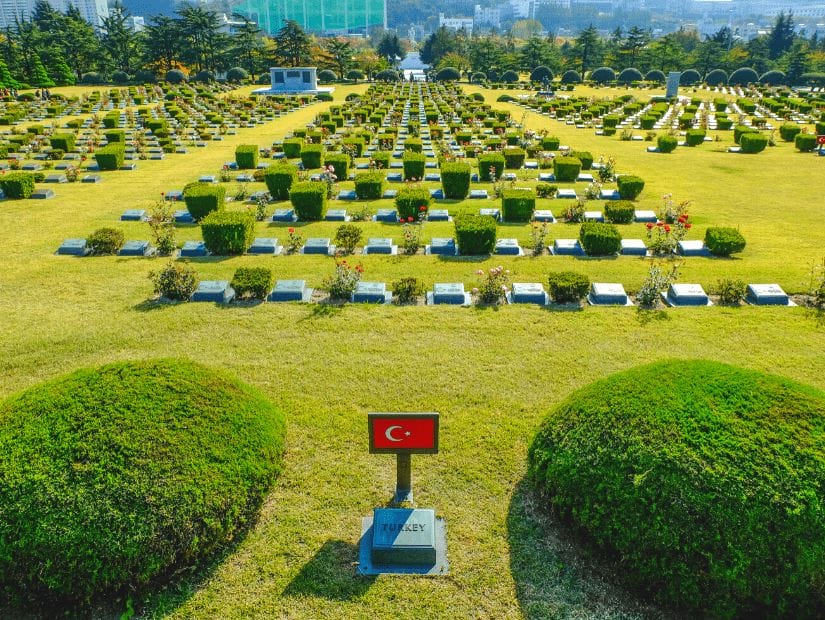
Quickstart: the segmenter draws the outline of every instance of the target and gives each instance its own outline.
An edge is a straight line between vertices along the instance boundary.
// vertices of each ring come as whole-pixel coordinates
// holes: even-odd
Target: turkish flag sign
[[[437,413],[368,413],[369,431],[369,445],[371,453],[438,453],[438,439],[439,417]]]
[[[817,141],[819,145],[825,145],[825,135],[820,135],[817,137]]]

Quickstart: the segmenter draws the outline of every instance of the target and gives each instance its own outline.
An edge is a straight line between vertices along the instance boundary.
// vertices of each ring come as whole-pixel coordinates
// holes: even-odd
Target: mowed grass
[[[670,616],[622,590],[614,568],[584,554],[564,528],[538,513],[524,483],[526,448],[545,414],[574,389],[613,372],[664,358],[707,358],[780,374],[823,388],[825,384],[825,329],[807,309],[718,307],[647,312],[616,308],[557,311],[521,306],[496,308],[329,306],[270,304],[225,307],[211,304],[153,305],[147,273],[167,259],[71,258],[52,255],[63,237],[84,236],[103,224],[122,227],[130,238],[147,238],[147,226],[117,221],[123,209],[150,205],[162,191],[177,188],[233,158],[237,143],[265,144],[310,121],[326,104],[317,104],[188,155],[139,164],[137,171],[105,173],[101,186],[56,186],[58,197],[51,200],[0,203],[0,240],[5,266],[0,277],[0,397],[81,366],[173,355],[228,369],[263,390],[288,415],[286,470],[265,503],[258,523],[221,558],[201,572],[180,574],[168,587],[138,597],[135,603],[148,617],[201,618],[613,618]],[[620,171],[640,174],[649,182],[639,204],[654,209],[665,191],[694,202],[693,213],[706,224],[740,225],[750,245],[737,260],[688,259],[682,279],[710,284],[725,274],[753,281],[777,281],[793,292],[807,289],[810,265],[823,254],[822,205],[815,185],[825,160],[796,154],[784,145],[752,157],[713,152],[724,144],[714,143],[664,156],[644,153],[645,143],[625,143],[528,115],[528,128],[546,127],[573,147],[616,156]],[[390,498],[394,483],[394,459],[367,454],[367,411],[437,411],[442,414],[441,454],[412,459],[417,505],[432,508],[447,519],[450,577],[439,579],[399,577],[360,578],[354,573],[361,518]],[[456,280],[472,285],[477,266],[507,263],[518,280],[542,281],[549,270],[571,267],[632,288],[644,279],[645,263],[637,260],[512,259],[452,260],[418,257],[362,257],[368,281],[415,275],[428,282]],[[279,278],[302,277],[315,287],[332,271],[333,259],[293,256],[206,259],[195,264],[202,277],[228,277],[241,265],[270,265]],[[398,226],[361,223],[367,236],[399,236]],[[303,226],[305,236],[334,236],[334,223]],[[425,225],[425,235],[449,236],[452,225]],[[283,230],[261,223],[260,236],[282,236]],[[197,227],[180,234],[180,239],[200,237]],[[500,92],[485,91],[490,102]],[[336,99],[350,90],[338,87]]]

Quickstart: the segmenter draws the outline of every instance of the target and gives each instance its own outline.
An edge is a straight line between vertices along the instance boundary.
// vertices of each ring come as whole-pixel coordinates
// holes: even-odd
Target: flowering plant
[[[652,254],[660,256],[672,254],[678,246],[679,242],[685,238],[692,225],[688,221],[688,214],[681,214],[673,224],[669,224],[659,220],[655,225],[651,222],[646,224],[647,230],[647,245]]]
[[[348,300],[355,290],[357,284],[360,280],[364,269],[361,264],[353,265],[348,264],[346,260],[341,260],[340,262],[336,260],[336,265],[334,274],[325,280],[325,285],[332,299],[341,299]]]
[[[299,234],[293,226],[288,229],[288,237],[286,245],[286,250],[287,254],[293,254],[297,252],[303,244],[303,236]]]
[[[669,272],[662,263],[651,261],[647,277],[636,294],[636,299],[640,306],[650,309],[656,307],[659,302],[660,293],[670,286],[670,284],[678,278],[678,270],[681,265],[680,263],[675,263],[670,266]]]
[[[613,181],[615,175],[616,163],[615,158],[609,156],[605,161],[604,157],[600,157],[599,162],[601,164],[598,169],[599,180],[603,183],[605,183]]]
[[[330,165],[322,169],[321,177],[321,181],[325,183],[327,187],[327,198],[332,198],[334,194],[334,189],[337,178],[334,171],[335,171],[334,166]]]
[[[482,279],[478,286],[473,288],[472,292],[478,295],[478,299],[480,303],[491,304],[497,304],[502,302],[505,298],[510,282],[510,270],[505,270],[501,265],[490,269],[486,272],[480,269],[476,271],[476,275]]]
[[[535,257],[543,255],[547,234],[547,223],[545,222],[540,223],[536,222],[533,222],[531,230],[531,255]]]
[[[686,215],[691,201],[683,201],[677,204],[674,202],[672,194],[669,193],[662,196],[663,204],[659,213],[659,220],[669,224],[675,223],[682,215]]]

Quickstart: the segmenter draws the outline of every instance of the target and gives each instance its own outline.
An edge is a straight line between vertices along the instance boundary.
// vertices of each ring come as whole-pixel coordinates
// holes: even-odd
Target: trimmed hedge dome
[[[0,403],[0,586],[14,596],[33,599],[85,599],[126,586],[137,587],[178,567],[192,565],[237,534],[249,522],[281,468],[285,429],[284,417],[261,393],[224,372],[207,368],[189,361],[167,359],[113,364],[84,370],[30,388]]]
[[[529,450],[529,474],[549,506],[586,532],[593,543],[616,555],[627,578],[665,603],[709,617],[815,617],[825,603],[825,392],[775,376],[709,361],[665,361],[621,372],[583,388],[561,403],[546,419]]]

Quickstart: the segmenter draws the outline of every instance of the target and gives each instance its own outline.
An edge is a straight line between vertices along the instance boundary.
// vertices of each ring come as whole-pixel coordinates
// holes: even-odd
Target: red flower
[[[290,227],[288,230],[289,233],[292,234],[296,231],[295,230],[294,227]]]
[[[669,233],[671,229],[669,225],[664,225],[664,229],[666,233]]]
[[[690,229],[692,226],[692,224],[688,223],[687,223],[684,225],[685,229]]]
[[[414,220],[413,216],[408,216],[407,221],[409,222],[413,222]]]
[[[665,224],[661,221],[657,221],[656,224],[657,227],[661,227]]]
[[[419,211],[425,211],[426,209],[426,205],[422,205],[419,207]]]
[[[654,227],[654,224],[652,222],[648,222],[646,225],[647,229],[650,230]]]

